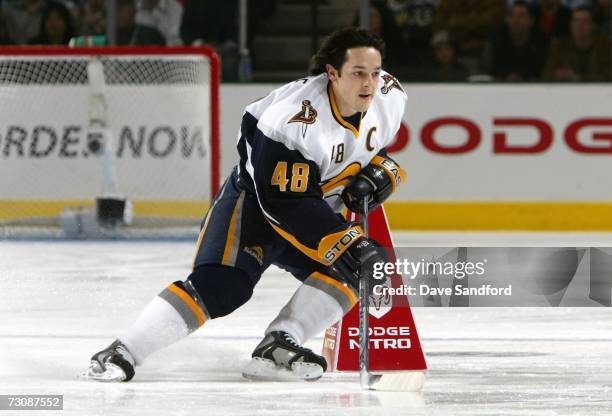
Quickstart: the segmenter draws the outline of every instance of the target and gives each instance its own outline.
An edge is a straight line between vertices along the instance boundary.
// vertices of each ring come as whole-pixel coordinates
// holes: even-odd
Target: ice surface
[[[250,302],[230,316],[209,323],[189,338],[151,356],[138,370],[132,383],[104,384],[80,380],[77,376],[87,367],[90,355],[113,341],[114,336],[127,327],[146,303],[172,281],[182,279],[190,272],[194,244],[185,242],[0,242],[0,394],[64,394],[64,414],[85,415],[352,415],[612,415],[612,317],[608,308],[417,308],[413,310],[430,368],[423,394],[366,392],[360,389],[357,374],[333,374],[311,383],[260,383],[244,380],[240,374],[265,328],[299,283],[276,268],[264,274]],[[467,234],[400,234],[398,242],[413,245],[507,245],[612,246],[612,235]],[[321,337],[310,341],[308,346],[320,351]],[[0,410],[0,416],[12,413]]]

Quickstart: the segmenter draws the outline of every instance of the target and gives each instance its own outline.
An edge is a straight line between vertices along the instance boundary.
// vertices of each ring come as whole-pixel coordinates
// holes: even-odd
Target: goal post
[[[64,48],[21,47],[0,49],[0,236],[19,227],[58,227],[61,216],[67,209],[93,207],[98,196],[122,196],[133,203],[134,226],[162,227],[169,224],[198,224],[219,186],[220,157],[219,94],[220,71],[218,57],[213,49],[205,47],[118,47]]]

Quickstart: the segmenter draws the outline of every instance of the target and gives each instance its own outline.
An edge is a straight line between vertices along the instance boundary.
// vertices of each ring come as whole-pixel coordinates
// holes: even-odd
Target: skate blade
[[[92,361],[90,367],[80,376],[86,380],[91,380],[103,382],[121,382],[125,380],[126,376],[123,370],[115,364],[109,363],[106,364],[106,370],[103,370],[100,365],[96,361]]]
[[[290,370],[283,366],[278,366],[271,360],[255,356],[243,371],[242,376],[250,380],[263,381],[314,381],[319,379],[323,374],[323,369],[318,364],[297,362],[293,363]]]

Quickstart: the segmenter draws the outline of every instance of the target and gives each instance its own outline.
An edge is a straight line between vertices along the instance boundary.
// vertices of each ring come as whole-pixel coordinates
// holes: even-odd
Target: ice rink
[[[0,241],[0,394],[63,394],[64,409],[60,414],[91,415],[497,415],[612,415],[612,317],[609,308],[413,308],[414,315],[430,367],[423,393],[387,393],[362,391],[356,374],[326,374],[319,382],[289,383],[250,382],[240,376],[266,326],[299,284],[294,278],[276,269],[269,270],[262,278],[250,302],[230,316],[210,323],[187,339],[149,357],[131,383],[109,384],[84,381],[77,377],[87,368],[90,355],[106,346],[131,323],[143,306],[169,283],[186,277],[190,270],[194,246],[193,242],[130,242]],[[612,235],[499,234],[396,234],[398,244],[423,245],[475,245],[612,246]],[[321,336],[307,345],[320,352]],[[0,416],[12,413],[0,410]]]

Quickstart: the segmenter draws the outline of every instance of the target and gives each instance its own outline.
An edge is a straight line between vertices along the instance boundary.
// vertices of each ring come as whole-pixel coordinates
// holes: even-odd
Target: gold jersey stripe
[[[175,285],[173,283],[166,288],[179,297],[189,308],[195,315],[197,317],[199,326],[201,326],[205,323],[206,319],[205,314],[193,299],[186,293]]]
[[[349,287],[341,283],[337,280],[327,276],[318,272],[314,272],[310,277],[320,280],[336,288],[342,292],[349,300],[352,306],[356,304],[358,300],[355,294],[351,291]]]
[[[272,222],[268,220],[269,224],[284,238],[297,248],[304,254],[314,260],[320,263],[324,263],[322,259],[319,258],[317,250],[309,248],[301,243],[291,234],[283,229]]]
[[[236,230],[236,222],[242,220],[241,213],[242,206],[244,199],[245,193],[246,192],[242,191],[239,198],[237,199],[232,215],[229,226],[222,262],[223,265],[231,266],[235,266],[235,257],[237,250],[231,250],[234,246],[239,244],[239,241],[234,242],[234,238],[239,238],[240,236],[235,234],[239,234],[241,228],[239,223],[238,230]]]
[[[359,138],[359,130],[357,129],[343,118],[338,109],[332,87],[331,82],[330,82],[327,89],[333,115],[336,120],[344,127],[350,130],[354,134],[355,138]],[[359,125],[361,125],[361,115]]]
[[[353,176],[357,176],[361,170],[361,165],[357,162],[353,162],[342,171],[342,172],[326,181],[321,187],[322,192],[325,194],[334,189],[338,187],[342,186],[346,187],[349,183]]]

